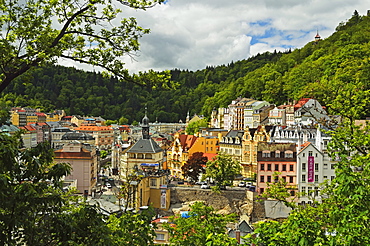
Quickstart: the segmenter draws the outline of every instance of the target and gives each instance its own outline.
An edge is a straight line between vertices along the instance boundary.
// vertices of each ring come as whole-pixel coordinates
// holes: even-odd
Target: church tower
[[[145,111],[145,115],[143,119],[142,120],[142,138],[145,139],[150,139],[149,130],[149,117],[148,119],[147,114]]]

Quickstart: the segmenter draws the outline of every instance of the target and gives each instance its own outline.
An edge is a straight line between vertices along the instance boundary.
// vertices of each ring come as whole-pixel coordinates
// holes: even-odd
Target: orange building
[[[107,126],[86,125],[83,125],[74,129],[78,132],[85,133],[92,135],[95,139],[95,146],[96,146],[101,149],[109,149],[114,141],[114,132],[112,128]]]

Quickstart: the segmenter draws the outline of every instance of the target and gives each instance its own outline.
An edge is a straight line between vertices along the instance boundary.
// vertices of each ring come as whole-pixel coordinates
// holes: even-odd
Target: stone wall
[[[265,213],[263,203],[256,201],[256,193],[245,190],[222,190],[219,194],[210,190],[206,190],[189,188],[183,188],[173,187],[171,190],[171,206],[170,210],[166,212],[164,211],[161,212],[162,215],[172,215],[178,211],[183,211],[188,210],[188,204],[195,201],[204,201],[208,206],[212,206],[218,213],[227,214],[232,213],[236,213],[241,219],[251,223],[261,220],[265,218]]]

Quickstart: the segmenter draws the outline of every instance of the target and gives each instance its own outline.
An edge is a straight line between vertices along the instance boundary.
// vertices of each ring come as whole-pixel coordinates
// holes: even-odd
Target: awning
[[[159,164],[157,163],[141,163],[141,166],[152,167],[159,166]]]

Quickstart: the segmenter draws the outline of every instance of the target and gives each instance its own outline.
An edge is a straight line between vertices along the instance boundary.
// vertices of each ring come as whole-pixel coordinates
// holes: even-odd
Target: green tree
[[[183,173],[184,177],[188,177],[193,181],[195,182],[199,180],[200,173],[201,174],[205,172],[205,167],[208,159],[204,156],[202,152],[196,152],[191,155],[191,156],[181,168]]]
[[[0,39],[0,93],[4,90],[13,79],[23,74],[33,67],[53,63],[59,58],[68,59],[77,62],[102,67],[106,72],[123,80],[143,85],[152,85],[160,81],[165,83],[158,85],[166,87],[169,73],[158,73],[151,71],[137,75],[130,75],[124,65],[121,58],[139,50],[139,38],[149,33],[149,29],[138,26],[135,18],[131,17],[117,20],[118,16],[122,11],[121,6],[144,10],[164,1],[160,0],[147,1],[143,0],[129,0],[125,1],[113,0],[105,1],[101,0],[87,1],[78,4],[74,1],[55,1],[39,0],[22,2],[9,0],[5,0],[1,2],[0,26],[3,34]]]
[[[192,135],[199,132],[199,129],[202,127],[207,127],[208,125],[208,123],[206,119],[203,119],[189,123],[187,127],[186,128],[186,132],[188,135]]]
[[[207,162],[206,167],[206,172],[202,179],[210,178],[214,180],[216,182],[216,186],[212,187],[215,190],[219,190],[226,187],[229,183],[232,183],[236,176],[240,174],[241,168],[241,167],[240,163],[234,160],[233,160],[231,156],[223,153],[219,153],[214,160],[210,161]]]
[[[115,120],[106,120],[105,123],[106,126],[111,126],[113,124],[117,124],[117,121]]]
[[[191,209],[186,217],[180,216],[175,216],[171,218],[171,223],[165,224],[164,227],[169,231],[170,237],[170,245],[179,246],[187,245],[188,246],[197,246],[202,245],[209,246],[222,245],[229,246],[238,245],[236,239],[229,237],[226,230],[226,226],[228,223],[235,222],[235,214],[225,215],[217,214],[211,206],[207,206],[203,203],[197,202],[191,206]]]
[[[125,117],[123,116],[119,118],[118,123],[120,125],[124,125],[128,123],[128,119]]]

